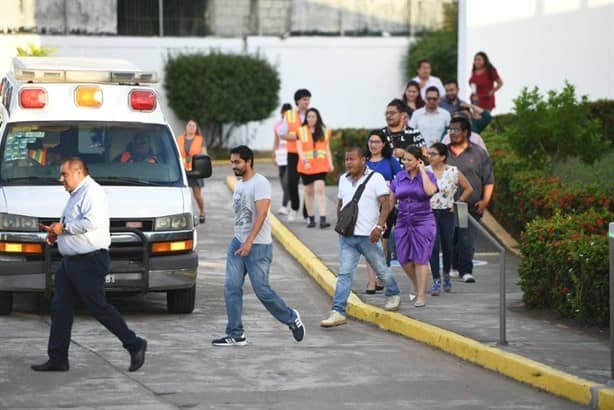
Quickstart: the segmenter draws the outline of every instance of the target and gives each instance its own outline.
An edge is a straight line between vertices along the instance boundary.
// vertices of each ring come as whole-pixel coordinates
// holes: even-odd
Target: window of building
[[[207,0],[162,0],[163,18],[163,36],[202,36],[208,34],[206,19]],[[118,0],[118,35],[147,36],[158,36],[160,31],[159,18],[159,0]]]

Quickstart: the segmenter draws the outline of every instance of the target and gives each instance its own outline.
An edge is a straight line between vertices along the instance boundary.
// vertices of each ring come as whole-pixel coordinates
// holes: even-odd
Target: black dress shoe
[[[49,360],[46,362],[41,364],[35,365],[31,365],[31,369],[35,371],[69,371],[69,365],[68,361],[62,362],[58,362]]]
[[[141,347],[136,351],[131,353],[131,358],[129,370],[131,372],[137,371],[144,364],[145,358],[145,354],[147,347],[147,341],[143,339]]]

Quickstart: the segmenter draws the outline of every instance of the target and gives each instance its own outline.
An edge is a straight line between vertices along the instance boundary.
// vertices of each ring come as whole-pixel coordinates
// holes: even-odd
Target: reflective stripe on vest
[[[35,150],[28,150],[28,156],[36,161],[40,164],[42,165],[46,165],[46,150],[44,149],[37,149]]]
[[[311,175],[330,172],[330,166],[327,158],[327,154],[331,131],[327,129],[324,130],[324,139],[316,142],[314,147],[313,139],[310,131],[307,126],[302,126],[299,131],[299,138],[301,142],[303,150],[303,159],[307,160],[311,166],[308,170],[302,161],[299,161],[297,168],[299,173]]]
[[[286,123],[288,124],[288,135],[297,135],[302,125],[300,116],[297,108],[295,108],[286,111],[285,116]],[[286,148],[288,153],[297,153],[296,140],[287,140],[287,146]]]

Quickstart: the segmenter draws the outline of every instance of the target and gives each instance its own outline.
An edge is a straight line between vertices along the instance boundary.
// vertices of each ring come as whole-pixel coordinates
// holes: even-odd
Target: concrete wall
[[[289,32],[308,33],[356,33],[365,32],[412,33],[439,28],[442,22],[442,5],[453,0],[231,0],[207,0],[207,23],[212,34],[227,37],[239,37],[249,35],[284,35]],[[30,31],[42,34],[49,33],[72,34],[76,33],[117,34],[117,0],[2,0],[0,18],[0,32]]]
[[[488,54],[504,82],[504,86],[496,95],[497,113],[509,112],[513,107],[513,99],[517,97],[524,86],[538,86],[541,90],[562,89],[565,79],[574,84],[580,95],[587,94],[592,101],[601,98],[614,99],[614,76],[612,69],[614,65],[614,48],[611,43],[614,33],[614,0],[459,0],[459,81],[462,87],[462,96],[468,96],[469,91],[467,81],[470,76],[473,57],[476,52],[482,50]]]
[[[117,0],[18,0],[2,0],[2,10],[0,14],[0,30],[4,32],[23,30],[41,33],[117,33]]]
[[[303,37],[283,39],[268,37],[249,37],[244,41],[240,39],[202,38],[161,38],[70,36],[19,36],[0,36],[0,73],[6,72],[10,65],[10,57],[15,56],[15,46],[31,43],[56,49],[54,56],[123,58],[133,62],[145,69],[158,71],[163,77],[165,60],[169,54],[219,51],[236,53],[247,52],[262,55],[278,68],[281,80],[280,102],[293,102],[294,91],[298,88],[309,88],[313,94],[312,105],[320,109],[327,125],[332,128],[345,127],[375,127],[384,125],[385,106],[392,98],[400,96],[404,81],[402,61],[408,46],[408,39],[392,37],[362,38],[318,37]],[[277,117],[277,108],[268,120],[241,127],[236,132],[237,141],[249,140],[250,145],[258,149],[269,149],[272,145],[272,126]],[[161,104],[176,133],[181,132],[184,124],[176,118],[167,105],[162,84],[160,84]]]

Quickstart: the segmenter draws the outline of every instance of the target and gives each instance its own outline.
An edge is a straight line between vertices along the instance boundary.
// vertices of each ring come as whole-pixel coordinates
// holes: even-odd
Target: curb
[[[352,291],[348,300],[348,315],[357,319],[375,324],[382,329],[405,336],[409,338],[426,344],[465,360],[566,399],[597,409],[614,409],[614,389],[558,370],[546,365],[506,351],[486,345],[464,336],[411,318],[400,313],[390,312],[365,303]],[[279,220],[275,215],[271,214],[270,218],[272,233],[276,240],[305,268],[308,273],[330,297],[335,293],[336,277],[321,260],[288,229]],[[237,179],[233,176],[227,176],[226,185],[233,191]]]

